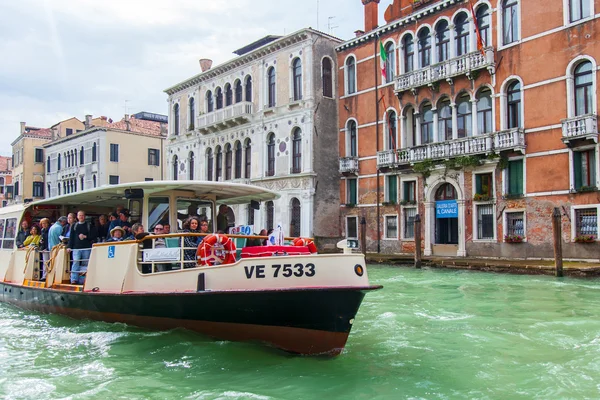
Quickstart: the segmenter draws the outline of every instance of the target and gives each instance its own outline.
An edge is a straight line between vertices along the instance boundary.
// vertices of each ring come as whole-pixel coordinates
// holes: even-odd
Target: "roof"
[[[268,35],[264,37],[239,49],[234,51],[233,53],[238,55],[239,56],[240,56],[256,49],[273,41],[281,38],[283,36],[270,35]]]
[[[51,129],[45,128],[41,129],[33,130],[26,131],[25,133],[19,135],[11,144],[11,145],[15,145],[20,140],[25,137],[30,138],[35,138],[51,140],[52,136],[52,132]]]
[[[278,193],[258,186],[224,182],[180,180],[176,181],[158,181],[138,182],[110,185],[33,202],[32,205],[72,205],[77,206],[85,204],[101,203],[107,205],[114,203],[123,203],[125,189],[143,189],[145,195],[153,195],[163,192],[167,192],[176,190],[189,192],[194,197],[200,199],[210,199],[215,198],[218,203],[237,204],[248,204],[251,200],[260,201],[272,200],[281,197]]]
[[[11,161],[11,157],[4,156],[0,156],[0,171],[9,171],[12,169],[9,169],[10,163]]]
[[[158,122],[138,119],[132,116],[131,116],[127,122],[124,117],[121,121],[107,124],[105,128],[108,129],[115,129],[132,132],[145,134],[155,136],[166,136],[163,134],[161,134],[161,124],[163,123]]]
[[[71,118],[66,119],[58,122],[51,126],[50,128],[56,127],[57,126],[64,122],[69,121],[74,119],[78,121],[78,122],[82,122],[82,121],[75,117],[71,117]]]

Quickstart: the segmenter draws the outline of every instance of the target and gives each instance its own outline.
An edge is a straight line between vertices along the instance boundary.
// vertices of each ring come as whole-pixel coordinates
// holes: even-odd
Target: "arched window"
[[[483,43],[484,47],[491,44],[491,40],[490,33],[491,35],[490,22],[490,17],[489,8],[486,4],[482,4],[477,8],[476,17],[478,26]]]
[[[235,103],[238,103],[242,101],[243,95],[243,90],[242,85],[240,80],[238,78],[235,83]]]
[[[438,103],[438,135],[439,141],[445,141],[452,140],[453,136],[452,127],[452,113],[450,105],[450,100],[447,98]]]
[[[518,6],[518,0],[502,0],[502,41],[503,45],[507,45],[514,42],[518,40],[519,21]]]
[[[84,160],[85,162],[84,151],[84,147],[82,146],[80,150],[80,165],[84,165],[85,164]]]
[[[253,77],[249,76],[246,78],[245,89],[245,101],[250,102],[252,102],[252,78]]]
[[[355,121],[353,120],[352,120],[348,122],[347,129],[348,134],[347,134],[349,146],[348,144],[349,155],[351,157],[357,157],[357,126]]]
[[[233,99],[233,94],[231,86],[228,82],[225,86],[225,106],[229,106],[232,105]]]
[[[455,189],[453,185],[449,183],[445,183],[438,188],[435,195],[435,199],[436,201],[447,200],[453,200],[457,198],[456,190]]]
[[[84,178],[82,175],[80,178],[80,190],[83,190],[81,191],[85,190],[84,183]]]
[[[402,42],[403,43],[404,65],[404,71],[405,73],[413,71],[414,67],[414,39],[412,35],[405,35]]]
[[[242,148],[241,144],[238,140],[234,145],[235,155],[235,171],[234,175],[235,179],[237,179],[241,178],[242,174]]]
[[[179,170],[178,156],[176,155],[173,156],[172,167],[172,179],[174,180],[178,180],[178,168]]]
[[[16,181],[14,184],[14,195],[17,196],[19,195],[19,181]]]
[[[387,149],[390,150],[397,148],[396,142],[397,122],[397,115],[395,111],[390,110],[387,114],[387,121],[386,119],[387,127],[387,134],[385,134],[386,140],[385,138],[385,143],[387,143]]]
[[[386,83],[392,82],[394,79],[396,70],[395,61],[396,60],[395,53],[395,47],[393,42],[389,42],[385,45],[386,61],[385,65],[386,77]]]
[[[456,56],[460,56],[468,53],[469,49],[469,25],[468,18],[466,13],[461,13],[456,16],[454,21],[455,27],[455,42]]]
[[[222,109],[223,107],[223,95],[221,87],[217,88],[215,92],[216,94],[216,109]]]
[[[441,20],[436,27],[436,42],[438,62],[442,62],[449,59],[449,50],[450,34],[448,22],[445,20]]]
[[[514,81],[508,85],[507,90],[507,129],[518,128],[521,126],[521,91],[520,83],[518,81]]]
[[[274,176],[275,174],[275,133],[269,133],[267,141],[267,176]]]
[[[300,237],[301,233],[301,207],[300,202],[297,198],[293,198],[291,204],[291,209],[290,232],[290,236],[295,237]]]
[[[76,166],[78,162],[78,153],[77,149],[73,150],[72,151],[72,157],[73,161],[72,162],[74,166]]]
[[[412,106],[408,106],[403,108],[404,118],[404,128],[405,136],[404,140],[406,141],[404,147],[411,147],[417,145],[417,119],[415,114],[415,110]]]
[[[323,96],[332,98],[333,96],[332,68],[332,63],[330,58],[326,57],[322,60],[322,76]]]
[[[300,128],[296,128],[293,133],[292,146],[292,173],[300,173],[302,170],[302,133]]]
[[[68,194],[68,190],[67,189],[68,187],[66,181],[63,181],[63,192],[64,194]]]
[[[419,65],[421,69],[431,64],[431,41],[430,32],[428,28],[424,28],[419,31],[418,38],[419,60],[420,64]]]
[[[251,177],[251,158],[252,160],[251,153],[252,149],[251,148],[251,141],[250,139],[246,139],[245,144],[245,171],[245,175],[244,175],[246,179],[250,179]]]
[[[208,182],[213,180],[213,169],[214,161],[212,149],[208,148],[210,149],[207,149],[207,163],[206,168],[207,174],[206,178]]]
[[[457,102],[457,132],[458,138],[462,138],[472,136],[472,110],[471,105],[470,98],[468,94],[464,93],[459,98]]]
[[[231,180],[232,178],[232,149],[231,144],[227,144],[225,147],[225,180]]]
[[[492,133],[492,108],[491,91],[489,88],[485,88],[480,90],[477,96],[477,102],[478,134]]]
[[[92,162],[96,162],[97,160],[97,147],[96,143],[93,143],[92,148]]]
[[[194,122],[195,114],[195,100],[192,96],[189,100],[189,117],[188,115],[189,121],[189,130],[194,130],[195,126]]]
[[[575,115],[579,116],[593,113],[593,72],[592,63],[588,61],[580,63],[574,70],[574,84],[575,91],[574,95],[575,103]]]
[[[292,64],[293,75],[292,73],[293,79],[293,90],[294,100],[302,100],[302,64],[300,59],[296,57]]]
[[[49,182],[47,185],[47,197],[51,197],[51,186]]]
[[[96,175],[93,175],[93,187],[95,188],[97,185],[97,180]],[[60,187],[59,190],[60,192]]]
[[[268,201],[266,204],[266,229],[268,230],[273,229],[274,222],[274,205],[273,201]]]
[[[50,173],[51,171],[50,157],[48,155],[47,160],[47,172]]]
[[[213,112],[214,111],[214,107],[213,96],[212,92],[210,90],[208,91],[207,91],[206,95],[207,113]]]
[[[174,135],[179,135],[180,130],[179,129],[179,104],[175,104],[173,108],[173,124],[174,128],[173,129]]]
[[[346,75],[346,94],[352,94],[356,92],[356,66],[354,57],[350,56],[346,61],[345,69]]]
[[[61,154],[58,154],[57,167],[57,171],[60,171],[61,167]]]
[[[421,111],[421,144],[433,143],[433,116],[432,105],[429,103],[427,103],[422,106]]]
[[[276,82],[275,69],[274,67],[270,67],[267,72],[268,92],[268,108],[275,107],[276,103]]]
[[[66,166],[68,169],[71,165],[71,161],[69,152],[66,152],[65,154]]]
[[[57,192],[60,197],[61,194],[61,186],[59,182],[57,185]]]
[[[216,165],[215,166],[216,173],[215,177],[215,181],[222,181],[222,160],[223,156],[221,147],[217,146],[215,150]]]
[[[194,174],[195,162],[194,153],[192,152],[190,152],[188,158],[188,167],[189,165],[188,178],[190,180],[194,180]]]

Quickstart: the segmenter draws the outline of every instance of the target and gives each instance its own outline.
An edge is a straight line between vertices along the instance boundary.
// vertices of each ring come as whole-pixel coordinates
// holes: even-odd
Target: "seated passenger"
[[[16,243],[18,248],[22,248],[26,245],[24,243],[27,237],[29,236],[30,232],[29,224],[27,220],[23,220],[21,223],[21,228],[18,232],[16,238]]]
[[[107,239],[106,242],[116,242],[123,241],[124,239],[125,232],[123,228],[119,226],[113,228],[110,232],[110,238]]]
[[[164,238],[158,238],[154,240],[154,248],[166,248],[166,244]],[[163,233],[163,226],[159,223],[154,227],[153,232],[154,235],[162,235]]]
[[[184,236],[184,243],[183,247],[187,249],[184,252],[184,259],[187,261],[194,261],[192,262],[187,262],[184,264],[184,268],[192,268],[196,267],[196,257],[197,247],[199,243],[199,237],[193,236]],[[201,223],[198,217],[190,217],[184,222],[183,227],[184,228],[183,232],[188,233],[200,233],[199,227]]]
[[[42,238],[38,227],[34,225],[34,226],[31,227],[29,236],[27,236],[23,243],[23,247],[38,247]]]

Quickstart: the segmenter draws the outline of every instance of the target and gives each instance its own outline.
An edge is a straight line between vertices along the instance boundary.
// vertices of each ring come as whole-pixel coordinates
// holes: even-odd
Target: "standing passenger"
[[[87,270],[88,260],[90,259],[92,243],[96,240],[97,234],[94,227],[90,223],[85,221],[86,216],[84,211],[78,211],[77,216],[78,221],[72,228],[68,246],[69,250],[73,252],[73,261],[71,273],[71,284],[83,284],[85,280],[84,274]]]
[[[224,204],[222,204],[219,208],[219,212],[217,216],[217,231],[221,231],[223,233],[228,233],[228,219],[227,215],[228,211],[228,206]]]
[[[53,226],[49,229],[48,238],[48,247],[51,251],[53,247],[59,244],[61,240],[59,236],[62,236],[63,227],[67,224],[67,217],[61,216]]]

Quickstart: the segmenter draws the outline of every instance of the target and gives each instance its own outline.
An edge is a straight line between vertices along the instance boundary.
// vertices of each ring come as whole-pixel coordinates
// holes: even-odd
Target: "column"
[[[450,105],[452,114],[452,138],[453,140],[458,139],[458,133],[457,114],[457,110],[456,103],[452,102]]]
[[[455,36],[456,38],[455,26],[452,22],[449,25],[450,36],[449,55],[449,59],[452,59],[456,57]]]
[[[465,220],[465,200],[457,200],[458,206],[458,222],[459,220],[458,229],[458,244],[457,257],[466,257],[465,238],[465,229],[466,225]]]
[[[416,131],[415,137],[416,135],[416,146],[420,146],[421,144],[421,118],[420,113],[419,113],[415,111],[412,117],[416,119],[415,125]]]
[[[419,50],[418,39],[415,31],[413,50],[414,48],[413,61],[413,71],[415,71],[419,69]]]
[[[470,99],[471,104],[472,114],[472,136],[476,136],[480,133],[478,132],[477,111],[477,101],[476,99],[472,99],[471,101]]]
[[[425,219],[422,218],[422,223],[425,227],[424,242],[424,256],[430,256],[433,254],[432,249],[434,231],[435,217],[435,202],[424,202],[425,214]]]
[[[405,125],[407,120],[406,116],[400,114],[398,118],[399,122],[400,130],[400,139],[398,143],[398,148],[402,149],[408,147],[407,144],[407,130]]]
[[[475,28],[476,21],[471,16],[468,18],[469,24],[469,52],[472,52],[477,50],[477,36]]]
[[[435,109],[432,109],[433,113],[433,143],[440,142],[439,135],[438,123],[439,119],[438,112],[437,108],[433,108]]]

